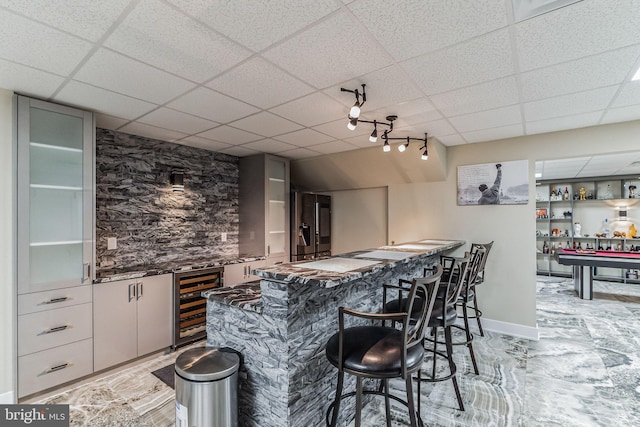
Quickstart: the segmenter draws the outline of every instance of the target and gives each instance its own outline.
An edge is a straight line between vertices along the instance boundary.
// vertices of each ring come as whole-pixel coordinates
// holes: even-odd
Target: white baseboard
[[[539,332],[538,327],[530,327],[522,325],[505,322],[489,319],[482,317],[482,325],[484,330],[520,338],[523,338],[535,341],[539,341]]]
[[[14,400],[14,391],[9,391],[4,393],[0,394],[0,404],[12,404],[16,403]]]

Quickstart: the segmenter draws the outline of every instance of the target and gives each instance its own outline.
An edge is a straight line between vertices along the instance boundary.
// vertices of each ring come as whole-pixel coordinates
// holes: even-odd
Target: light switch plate
[[[107,239],[107,249],[109,250],[113,250],[117,249],[117,238],[115,237],[111,237]]]
[[[227,240],[227,234],[228,233],[225,232],[221,233],[221,240],[222,242],[226,242]]]

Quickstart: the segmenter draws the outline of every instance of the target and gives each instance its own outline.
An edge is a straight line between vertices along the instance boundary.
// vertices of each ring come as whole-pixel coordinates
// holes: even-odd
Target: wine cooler
[[[206,337],[206,298],[202,297],[201,293],[206,290],[222,286],[223,268],[213,268],[174,273],[174,283],[175,293],[174,297],[175,305],[174,348],[187,344]]]

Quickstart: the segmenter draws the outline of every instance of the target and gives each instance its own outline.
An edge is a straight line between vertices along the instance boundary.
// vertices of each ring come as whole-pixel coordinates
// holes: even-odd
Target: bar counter
[[[203,295],[207,297],[207,346],[232,347],[241,353],[243,365],[240,372],[239,391],[239,424],[243,426],[278,427],[307,427],[324,425],[325,412],[335,392],[336,370],[326,359],[324,349],[328,338],[338,331],[338,307],[343,306],[362,311],[377,312],[381,311],[382,283],[396,283],[399,278],[409,279],[423,275],[423,268],[433,266],[439,262],[439,255],[465,244],[461,241],[430,239],[350,253],[317,260],[271,266],[252,271],[262,279],[258,282],[206,291]],[[343,414],[354,415],[347,400]],[[345,391],[353,385],[345,381]]]

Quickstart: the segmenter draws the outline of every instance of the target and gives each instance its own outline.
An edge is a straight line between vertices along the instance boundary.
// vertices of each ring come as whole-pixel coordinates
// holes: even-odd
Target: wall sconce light
[[[347,126],[348,130],[355,130],[359,122],[373,124],[373,130],[369,137],[369,141],[374,143],[377,142],[378,136],[377,128],[379,125],[388,127],[389,129],[385,130],[382,136],[384,142],[383,147],[383,152],[390,152],[391,148],[389,144],[390,140],[406,140],[406,143],[398,146],[399,152],[404,152],[409,146],[410,140],[424,141],[421,150],[423,150],[421,158],[426,161],[428,157],[427,148],[427,133],[423,139],[410,137],[402,138],[395,138],[389,137],[389,133],[393,131],[393,122],[399,117],[396,115],[390,115],[386,116],[386,122],[375,120],[370,121],[368,120],[359,119],[362,105],[366,102],[365,84],[362,84],[362,93],[357,88],[353,90],[342,88],[339,89],[343,92],[349,92],[355,95],[356,101],[349,111]],[[362,96],[362,101],[359,100]]]
[[[170,183],[172,187],[172,191],[175,192],[183,192],[184,190],[184,173],[179,171],[172,171],[170,175]]]

